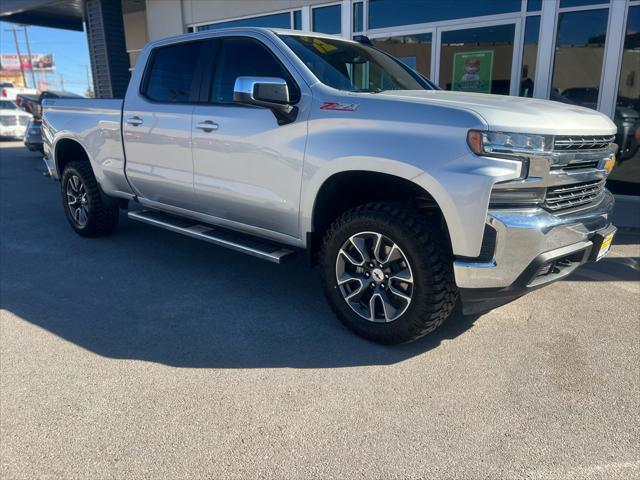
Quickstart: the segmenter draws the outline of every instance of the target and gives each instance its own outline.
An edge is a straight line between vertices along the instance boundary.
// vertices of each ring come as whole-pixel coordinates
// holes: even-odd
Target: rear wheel
[[[321,256],[323,283],[326,295],[335,313],[346,326],[358,334],[372,341],[388,344],[410,342],[438,328],[450,314],[458,296],[453,278],[452,257],[448,239],[440,227],[427,220],[422,212],[404,205],[389,203],[372,203],[349,210],[336,220],[325,235]]]
[[[64,169],[61,181],[63,205],[66,217],[74,230],[80,235],[88,237],[104,236],[113,232],[117,226],[119,217],[119,207],[115,203],[111,204],[102,196],[89,162],[70,162]]]

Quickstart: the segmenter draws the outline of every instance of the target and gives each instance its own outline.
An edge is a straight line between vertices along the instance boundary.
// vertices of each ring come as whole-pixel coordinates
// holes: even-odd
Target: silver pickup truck
[[[459,300],[466,314],[483,312],[566,276],[585,262],[601,258],[608,250],[615,231],[610,221],[614,197],[604,188],[607,176],[615,162],[615,125],[606,116],[589,109],[538,99],[444,91],[394,57],[372,47],[365,37],[357,42],[324,35],[256,28],[238,28],[180,36],[150,43],[141,53],[124,100],[47,100],[44,107],[43,130],[47,169],[61,184],[62,202],[68,222],[78,234],[91,237],[110,234],[117,226],[120,209],[129,209],[127,217],[278,263],[304,249],[313,265],[319,265],[328,302],[344,324],[361,336],[380,343],[408,342],[427,334],[443,323]]]

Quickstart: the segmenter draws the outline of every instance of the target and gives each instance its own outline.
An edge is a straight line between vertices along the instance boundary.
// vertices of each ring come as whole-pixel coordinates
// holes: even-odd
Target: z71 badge
[[[355,103],[350,103],[328,102],[324,102],[320,109],[323,110],[346,111],[354,111],[358,108],[359,104]]]

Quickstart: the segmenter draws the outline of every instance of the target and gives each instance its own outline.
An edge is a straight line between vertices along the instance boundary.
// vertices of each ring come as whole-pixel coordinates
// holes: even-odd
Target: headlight
[[[490,155],[494,154],[505,155],[528,156],[543,153],[552,149],[553,139],[551,136],[530,134],[495,132],[487,131],[469,130],[467,140],[469,146],[474,153],[478,155]]]

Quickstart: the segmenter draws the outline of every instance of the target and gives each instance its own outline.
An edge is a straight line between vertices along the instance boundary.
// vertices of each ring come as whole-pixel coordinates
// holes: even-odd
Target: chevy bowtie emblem
[[[346,111],[354,111],[358,108],[359,104],[355,103],[350,103],[328,102],[324,102],[320,109],[323,110]]]

